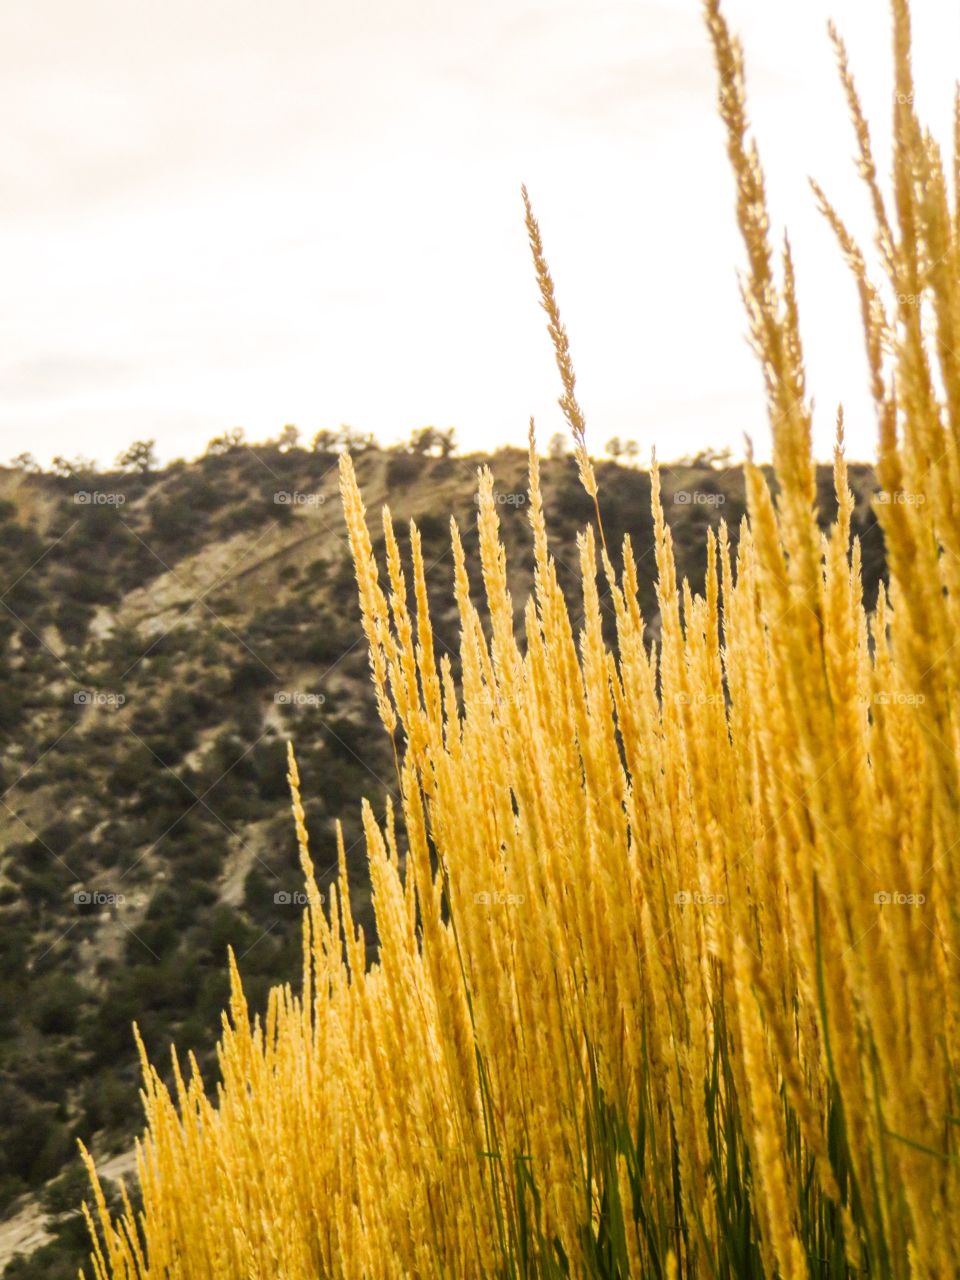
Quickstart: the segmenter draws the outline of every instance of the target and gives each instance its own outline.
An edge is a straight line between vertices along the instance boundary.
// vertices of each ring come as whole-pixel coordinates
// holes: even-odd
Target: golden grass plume
[[[387,524],[387,587],[381,585],[351,460],[343,458],[341,481],[379,709],[388,731],[399,730],[403,828],[363,811],[379,938],[378,961],[370,967],[350,914],[345,858],[325,911],[312,872],[293,756],[289,770],[307,884],[302,991],[274,989],[264,1018],[250,1018],[235,965],[215,1102],[175,1064],[172,1095],[144,1058],[146,1132],[137,1152],[143,1211],[114,1222],[96,1197],[96,1280],[526,1276],[950,1276],[960,1252],[957,1122],[960,931],[958,884],[960,617],[960,211],[940,151],[914,113],[907,0],[893,0],[896,71],[893,202],[885,201],[845,49],[835,37],[861,163],[876,215],[881,282],[822,191],[817,195],[855,277],[879,430],[877,515],[886,537],[890,584],[870,617],[863,607],[839,419],[835,468],[838,517],[826,537],[819,530],[798,304],[789,242],[775,255],[760,160],[748,134],[742,53],[714,0],[706,1],[748,268],[742,285],[752,340],[765,374],[777,491],[748,463],[749,521],[734,547],[726,529],[711,537],[703,594],[678,581],[653,470],[660,643],[651,645],[637,601],[638,567],[626,543],[619,573],[588,527],[579,541],[583,597],[574,622],[550,556],[535,448],[531,437],[529,509],[536,567],[533,593],[516,626],[490,473],[480,474],[479,557],[487,612],[472,604],[469,557],[454,527],[455,590],[461,626],[458,683],[447,656],[437,665],[418,538],[412,531],[414,615],[395,536]],[[527,229],[584,485],[600,504],[568,345],[534,212],[524,190]],[[601,626],[605,601],[615,613],[615,644]]]

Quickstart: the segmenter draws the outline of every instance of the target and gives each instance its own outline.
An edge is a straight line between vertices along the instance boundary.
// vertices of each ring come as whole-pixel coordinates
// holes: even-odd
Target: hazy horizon
[[[453,426],[464,451],[523,443],[531,412],[543,443],[561,426],[556,375],[526,244],[519,184],[529,185],[570,338],[593,452],[616,434],[664,457],[728,447],[741,457],[745,432],[765,458],[769,439],[761,380],[747,345],[734,265],[742,261],[710,55],[698,4],[496,2],[484,7],[371,3],[338,9],[280,0],[266,23],[261,5],[174,2],[152,12],[110,0],[77,7],[48,0],[0,15],[6,136],[0,152],[5,211],[1,256],[5,287],[0,413],[4,460],[26,449],[46,464],[54,454],[92,456],[105,465],[133,438],[155,437],[161,458],[198,454],[211,437],[240,424],[254,440],[295,422],[306,437],[345,422],[390,444],[422,425]],[[874,437],[854,287],[801,175],[815,173],[864,241],[870,230],[825,24],[831,13],[847,38],[886,175],[890,85],[889,15],[846,0],[816,0],[803,7],[730,0],[727,16],[745,38],[750,97],[776,218],[787,217],[796,255],[819,458],[829,456],[837,401],[845,401],[849,456],[872,458]],[[953,87],[941,13],[926,0],[915,6],[920,115],[947,137]]]

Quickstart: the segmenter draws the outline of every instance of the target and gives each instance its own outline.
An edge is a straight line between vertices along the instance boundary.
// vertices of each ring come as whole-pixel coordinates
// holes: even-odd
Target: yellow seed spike
[[[386,566],[377,566],[352,463],[344,458],[340,480],[377,706],[391,736],[404,728],[398,809],[361,808],[371,899],[337,827],[337,875],[323,904],[308,843],[296,759],[288,749],[291,803],[310,908],[303,921],[303,994],[281,984],[250,1009],[234,954],[217,1058],[221,1081],[208,1097],[192,1055],[161,1079],[136,1032],[146,1130],[135,1151],[143,1208],[112,1219],[89,1155],[91,1260],[85,1274],[99,1280],[354,1280],[510,1274],[516,1270],[592,1275],[607,1248],[625,1275],[721,1275],[748,1239],[766,1279],[807,1276],[842,1256],[853,1274],[879,1269],[892,1280],[953,1275],[960,1252],[960,1166],[955,1158],[956,1070],[960,1055],[960,865],[960,448],[958,233],[942,157],[908,100],[896,106],[893,200],[881,193],[869,134],[842,44],[834,38],[887,279],[876,285],[838,212],[815,190],[856,280],[880,436],[875,507],[886,541],[889,581],[867,613],[841,410],[832,465],[838,517],[824,530],[817,517],[797,283],[789,244],[773,253],[762,168],[748,131],[742,55],[715,0],[706,0],[748,267],[743,296],[766,382],[774,441],[774,482],[746,450],[747,519],[707,536],[705,583],[680,581],[655,458],[650,476],[656,569],[624,539],[621,579],[591,528],[577,540],[582,592],[568,603],[551,559],[533,422],[528,440],[533,592],[515,605],[490,473],[480,474],[479,556],[451,529],[460,652],[435,659],[428,596],[420,537],[410,529],[415,609],[406,600],[407,563],[385,515]],[[596,494],[568,346],[527,193],[526,223],[585,484]],[[893,0],[897,95],[913,95],[907,0]],[[650,645],[638,601],[655,587],[657,608]],[[376,926],[369,949],[355,919],[371,904]],[[722,1206],[737,1203],[736,1241]]]
[[[393,735],[397,725],[396,713],[388,692],[386,646],[390,640],[386,601],[379,587],[377,570],[365,518],[364,508],[349,454],[342,454],[340,461],[340,488],[359,589],[364,633],[367,639],[371,665],[380,716],[389,733]]]
[[[835,51],[841,81],[847,101],[849,113],[854,127],[860,157],[859,172],[868,188],[872,201],[880,245],[888,271],[894,270],[895,258],[894,236],[889,221],[885,201],[879,186],[869,127],[849,64],[847,49],[843,40],[834,24],[830,21],[828,29]]]
[[[576,395],[576,381],[566,330],[561,320],[552,277],[545,257],[539,224],[534,216],[527,189],[523,185],[522,192],[528,236],[543,307],[548,317],[548,331],[552,341],[564,391],[559,403],[573,436],[580,480],[586,492],[593,498],[602,542],[603,532],[598,501],[598,487],[592,463],[587,450],[585,418]]]
[[[836,536],[845,551],[849,544],[851,523],[855,502],[848,483],[848,473],[844,450],[844,414],[842,405],[838,407],[834,460],[834,485],[838,506],[838,517]]]
[[[871,378],[871,389],[881,422],[888,436],[892,424],[888,423],[890,397],[884,373],[885,351],[891,342],[888,318],[878,290],[869,279],[863,254],[845,225],[817,183],[812,181],[811,185],[818,201],[819,206],[834,232],[857,283],[861,307],[861,317]],[[894,440],[887,438],[885,447],[889,450],[894,447]]]
[[[547,535],[540,484],[540,469],[536,446],[534,420],[531,416],[528,435],[529,503],[528,517],[533,531],[536,574],[535,588],[537,597],[542,600],[546,589],[548,577],[548,550]]]
[[[410,531],[417,615],[417,666],[422,684],[425,708],[433,741],[442,731],[442,708],[441,685],[437,671],[420,533],[415,523],[411,520]]]

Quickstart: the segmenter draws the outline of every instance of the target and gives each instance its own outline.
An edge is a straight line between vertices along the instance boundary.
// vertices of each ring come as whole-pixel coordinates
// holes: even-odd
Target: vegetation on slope
[[[960,930],[954,856],[960,787],[957,693],[960,686],[960,379],[954,330],[960,311],[960,192],[952,204],[940,153],[915,118],[907,0],[893,0],[896,61],[894,215],[878,189],[866,125],[838,46],[888,279],[878,287],[838,216],[821,196],[860,288],[866,344],[880,428],[878,511],[889,552],[889,586],[866,608],[840,420],[834,470],[837,511],[825,537],[816,517],[817,481],[790,246],[776,269],[759,158],[746,135],[742,58],[713,0],[706,1],[748,264],[743,294],[768,393],[777,486],[747,465],[748,524],[734,549],[727,529],[708,533],[703,594],[681,583],[657,471],[651,497],[659,627],[649,635],[636,551],[609,527],[538,228],[528,201],[527,224],[592,522],[577,544],[582,597],[569,601],[548,543],[536,450],[528,461],[534,592],[517,617],[491,473],[480,479],[479,560],[487,615],[480,614],[460,532],[453,530],[458,642],[440,644],[431,619],[423,549],[414,530],[406,559],[384,515],[387,577],[382,581],[352,462],[341,460],[341,485],[378,708],[393,745],[400,802],[381,818],[365,803],[363,825],[378,937],[374,961],[353,913],[343,840],[336,883],[321,893],[290,756],[297,836],[308,896],[301,985],[273,988],[264,1017],[253,1017],[234,963],[215,1106],[194,1063],[171,1092],[143,1054],[148,1125],[137,1162],[144,1210],[115,1216],[98,1195],[93,1270],[99,1280],[136,1276],[493,1276],[944,1277],[955,1272],[960,1230],[956,1136]],[[613,645],[600,593],[613,609]]]
[[[476,468],[491,460],[499,477],[498,501],[516,600],[525,598],[532,583],[525,500],[525,456],[509,450],[492,459],[459,456],[418,432],[406,448],[380,449],[355,434],[322,435],[316,448],[302,447],[287,434],[256,447],[222,438],[198,461],[158,468],[145,447],[133,452],[137,461],[109,472],[61,462],[53,475],[22,464],[0,472],[0,668],[0,1154],[0,1213],[17,1223],[43,1215],[54,1240],[31,1261],[11,1264],[10,1277],[74,1277],[89,1248],[79,1215],[47,1210],[78,1175],[77,1137],[104,1154],[128,1152],[141,1121],[133,1019],[154,1059],[163,1059],[171,1039],[192,1049],[211,1080],[219,1013],[227,997],[226,948],[240,956],[253,1007],[298,965],[303,884],[289,810],[284,741],[294,736],[311,796],[306,808],[322,893],[336,876],[335,819],[344,823],[354,916],[366,928],[371,957],[376,939],[358,808],[365,793],[381,807],[394,783],[391,745],[375,725],[363,641],[353,622],[354,575],[336,480],[338,453],[348,447],[368,494],[389,500],[398,517],[417,516],[434,595],[447,599],[453,575],[446,516],[455,512],[469,544],[476,537]],[[724,516],[736,528],[745,509],[742,471],[706,460],[673,465],[663,474],[679,564],[698,583],[705,570],[704,532]],[[555,551],[565,589],[575,587],[576,530],[593,510],[568,456],[543,461]],[[610,537],[628,533],[641,551],[653,546],[648,473],[599,463]],[[870,506],[873,473],[860,468],[858,522],[871,553],[874,588],[882,570],[882,539]],[[458,623],[453,608],[434,616],[437,644],[456,652]],[[654,627],[657,607],[649,573],[641,597]],[[829,473],[819,475],[826,517],[831,509]]]

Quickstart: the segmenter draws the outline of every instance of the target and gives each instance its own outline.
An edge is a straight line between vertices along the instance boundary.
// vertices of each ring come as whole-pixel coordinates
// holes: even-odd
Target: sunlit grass
[[[706,4],[747,260],[742,292],[768,395],[777,491],[748,463],[749,522],[736,541],[710,535],[703,595],[678,580],[656,470],[653,485],[660,642],[652,645],[637,603],[638,566],[630,544],[608,550],[569,351],[537,222],[525,191],[526,222],[584,485],[596,499],[600,548],[591,527],[580,538],[583,604],[571,617],[550,556],[532,430],[528,508],[535,553],[535,590],[516,629],[490,473],[480,474],[479,560],[487,612],[471,603],[472,560],[452,528],[461,639],[458,670],[434,647],[418,533],[407,570],[386,514],[387,572],[377,565],[350,459],[343,458],[341,483],[379,712],[396,744],[404,839],[363,810],[380,952],[371,968],[351,919],[345,858],[327,910],[316,886],[291,755],[294,808],[308,890],[302,994],[275,989],[264,1020],[250,1019],[236,970],[221,1046],[222,1085],[211,1102],[196,1073],[170,1096],[145,1060],[147,1131],[138,1153],[144,1217],[115,1224],[100,1204],[94,1272],[100,1278],[491,1276],[945,1277],[955,1273],[960,1223],[956,1150],[958,973],[957,859],[960,554],[960,212],[939,152],[914,115],[906,0],[893,0],[896,58],[893,201],[882,195],[844,48],[837,42],[863,170],[877,213],[881,284],[824,195],[819,197],[856,277],[879,430],[877,515],[885,532],[891,586],[865,614],[839,419],[835,467],[838,519],[824,538],[814,517],[815,474],[792,256],[771,246],[762,168],[747,131],[741,52],[711,0]],[[602,609],[615,612],[616,647],[604,641]]]

